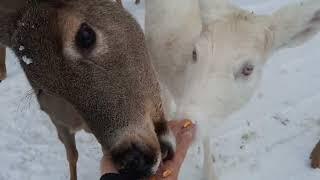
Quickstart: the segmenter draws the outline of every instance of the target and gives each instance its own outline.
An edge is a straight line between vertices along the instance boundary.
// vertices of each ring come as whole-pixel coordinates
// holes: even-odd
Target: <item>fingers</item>
[[[187,122],[191,121],[187,119],[183,119],[185,120],[173,120],[168,122],[168,126],[171,128],[177,128],[179,125],[179,127]]]
[[[188,122],[191,122],[188,120],[184,120],[182,121],[173,121],[169,122],[169,126],[175,135],[176,137],[177,145],[177,149],[173,159],[169,161],[164,162],[157,174],[157,177],[154,177],[154,179],[169,180],[176,180],[179,174],[180,169],[183,162],[185,158],[189,148],[193,141],[195,137],[196,131],[196,125],[192,123],[186,127],[183,126]],[[172,173],[167,177],[163,177],[163,173],[167,171],[169,171]]]
[[[195,136],[196,131],[196,127],[195,124],[191,124],[189,127],[181,129],[177,138],[177,149],[175,155],[174,160],[177,164],[177,165],[181,166],[184,160],[189,148],[193,141]]]
[[[172,120],[174,121],[169,121],[168,124],[169,128],[171,129],[175,136],[177,136],[177,135],[181,130],[186,123],[191,122],[190,120]]]

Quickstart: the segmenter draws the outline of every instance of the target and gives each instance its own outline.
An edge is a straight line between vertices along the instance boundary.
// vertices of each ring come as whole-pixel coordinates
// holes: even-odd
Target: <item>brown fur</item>
[[[320,140],[314,149],[311,154],[311,161],[312,159],[311,166],[314,168],[320,168]]]
[[[6,71],[5,59],[6,57],[6,49],[1,47],[0,48],[0,82],[5,79],[7,74]]]
[[[123,8],[108,0],[31,0],[23,7],[11,12],[0,13],[0,43],[12,48],[20,60],[22,66],[31,85],[36,92],[41,109],[47,113],[57,128],[59,138],[65,146],[70,168],[71,180],[76,180],[76,167],[78,156],[74,135],[77,130],[84,129],[93,133],[102,146],[104,152],[111,153],[115,164],[119,169],[124,168],[126,173],[133,173],[137,176],[150,175],[151,168],[155,163],[161,151],[159,137],[169,132],[164,116],[160,95],[159,85],[148,55],[142,30],[137,23]],[[74,38],[80,24],[86,22],[97,32],[97,43],[92,50],[82,51],[76,47]],[[133,166],[131,160],[142,162],[143,167]],[[32,63],[28,65],[21,60],[26,57],[32,59]],[[160,123],[164,124],[159,131],[153,123]],[[5,2],[0,2],[0,6],[5,7]],[[19,50],[20,46],[24,46],[24,50]],[[166,147],[170,151],[170,147]]]

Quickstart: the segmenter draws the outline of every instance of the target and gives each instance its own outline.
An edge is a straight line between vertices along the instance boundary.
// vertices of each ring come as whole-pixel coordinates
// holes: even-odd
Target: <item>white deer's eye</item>
[[[242,75],[247,77],[251,75],[253,73],[254,69],[254,65],[247,63],[243,65],[241,72]]]
[[[241,79],[246,80],[251,76],[254,71],[255,67],[254,65],[248,62],[246,63],[244,63],[239,70],[238,70],[234,73],[234,77],[237,81],[237,79],[239,80]]]
[[[192,53],[193,62],[197,62],[197,52],[195,48]]]

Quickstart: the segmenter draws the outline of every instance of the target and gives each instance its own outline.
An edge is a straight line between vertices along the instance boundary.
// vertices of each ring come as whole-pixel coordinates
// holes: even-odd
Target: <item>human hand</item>
[[[100,165],[100,169],[101,175],[103,175],[109,173],[118,173],[118,172],[113,163],[112,164],[111,156],[109,155],[106,154],[108,153],[104,153],[104,155],[102,159],[101,160]]]
[[[152,177],[151,180],[177,180],[179,175],[180,169],[185,158],[188,150],[193,141],[195,137],[196,131],[196,125],[191,123],[187,128],[183,126],[187,123],[191,121],[187,120],[184,120],[182,121],[170,121],[168,125],[174,134],[176,138],[176,145],[177,145],[175,154],[173,159],[165,162],[161,165],[158,171],[155,176]],[[164,173],[169,173],[168,177],[164,177]]]
[[[178,121],[174,120],[176,121],[169,121],[168,125],[174,134],[176,138],[176,151],[174,156],[172,160],[169,160],[163,163],[160,167],[155,176],[151,177],[151,180],[177,180],[179,175],[180,169],[187,153],[187,152],[195,137],[196,132],[196,128],[195,124],[191,123],[188,127],[184,127],[186,123],[191,122],[188,120]],[[113,164],[111,160],[111,157],[105,153],[105,154],[101,161],[101,175],[103,175],[107,173],[118,173],[117,170]],[[163,176],[166,171],[171,173],[166,177]]]

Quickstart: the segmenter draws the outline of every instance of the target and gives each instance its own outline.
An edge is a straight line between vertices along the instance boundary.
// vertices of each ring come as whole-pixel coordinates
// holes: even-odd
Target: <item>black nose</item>
[[[125,174],[129,177],[131,178],[138,179],[151,176],[152,174],[152,169],[155,164],[156,164],[157,158],[156,153],[142,147],[138,147],[138,146],[134,144],[121,153],[116,153],[113,155],[113,159],[116,164],[119,164],[120,169],[119,170],[120,174]]]

